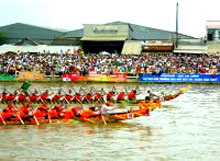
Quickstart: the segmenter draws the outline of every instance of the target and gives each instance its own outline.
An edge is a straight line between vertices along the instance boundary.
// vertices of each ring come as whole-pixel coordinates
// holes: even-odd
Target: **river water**
[[[184,160],[193,160],[216,161],[220,160],[220,100],[220,86],[216,85],[193,85],[186,93],[171,101],[163,103],[163,107],[152,112],[150,117],[142,117],[119,123],[114,123],[105,125],[101,124],[97,125],[93,124],[77,123],[73,124],[67,123],[63,124],[31,125],[9,126],[0,126],[0,160],[69,160],[147,160],[151,161],[157,160],[161,161]],[[126,87],[129,89],[135,88],[137,84],[125,84],[121,83],[119,84],[33,84],[31,88],[33,90],[34,88],[43,89],[50,87],[54,90],[58,90],[61,86],[64,88],[71,87],[78,89],[79,87],[88,88],[92,86],[99,89],[103,86],[106,91],[115,86],[118,90],[122,90]],[[160,91],[164,90],[168,93],[174,93],[187,85],[181,84],[139,84],[139,91],[143,93],[150,89],[159,95]],[[6,88],[11,91],[18,88],[21,85],[12,83],[8,85],[0,84],[0,88]]]

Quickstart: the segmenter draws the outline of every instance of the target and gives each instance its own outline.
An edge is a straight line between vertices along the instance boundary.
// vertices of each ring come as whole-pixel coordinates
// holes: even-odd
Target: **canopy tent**
[[[51,46],[45,45],[29,46],[23,46],[7,45],[4,45],[0,46],[0,54],[3,54],[7,52],[28,52],[32,53],[30,52],[39,53],[62,53],[60,52],[65,53],[75,53],[74,51],[78,50],[79,48],[79,46]]]

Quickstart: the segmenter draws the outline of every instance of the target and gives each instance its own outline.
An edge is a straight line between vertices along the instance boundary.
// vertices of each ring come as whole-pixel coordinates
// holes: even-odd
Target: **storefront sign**
[[[28,72],[19,72],[19,76],[18,79],[27,80],[41,80],[45,78],[45,74],[40,73]]]
[[[153,75],[151,74],[148,73],[144,74],[140,74],[139,77],[139,81],[154,82],[211,82],[220,82],[220,75],[206,74],[184,74],[180,73],[174,74],[164,73],[160,75],[156,74],[157,75]]]
[[[126,78],[127,74],[123,73],[106,74],[102,73],[102,74],[91,73],[87,76],[81,76],[78,74],[74,73],[70,73],[68,74],[64,74],[62,75],[63,79],[63,81],[117,81],[118,82],[122,81],[126,81]]]
[[[128,37],[129,35],[129,26],[126,24],[122,25],[84,25],[83,35],[84,39],[86,37],[91,37],[91,40],[94,36],[95,38],[98,37],[104,37],[108,36],[113,37]]]
[[[95,28],[94,26],[93,32],[98,33],[117,33],[118,31],[118,27],[116,26],[96,26]]]

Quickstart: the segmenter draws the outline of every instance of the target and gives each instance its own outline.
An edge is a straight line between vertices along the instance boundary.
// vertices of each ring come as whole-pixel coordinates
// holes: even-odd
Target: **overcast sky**
[[[179,32],[190,36],[199,37],[205,36],[206,32],[206,20],[220,20],[220,0],[0,0],[0,26],[2,26],[19,22],[29,24],[47,27],[58,28],[70,30],[78,29],[83,27],[83,24],[101,24],[116,21],[120,21],[150,27],[162,29],[171,31],[175,31],[176,25],[176,2],[179,1]]]

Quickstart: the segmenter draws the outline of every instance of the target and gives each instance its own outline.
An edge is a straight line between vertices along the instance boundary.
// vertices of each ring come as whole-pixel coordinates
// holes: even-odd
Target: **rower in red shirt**
[[[24,105],[20,106],[17,112],[17,114],[15,118],[15,120],[20,120],[20,118],[23,119],[29,119],[33,117],[30,115],[29,114],[30,110],[29,112],[30,104],[28,103],[24,103]]]
[[[46,89],[44,93],[40,95],[40,97],[43,102],[47,100],[47,99],[50,95],[48,91],[48,89],[47,91]]]
[[[86,102],[90,103],[92,100],[92,94],[91,93],[87,93],[83,98],[83,101]]]
[[[61,95],[61,90],[59,90],[56,95],[53,96],[51,100],[52,101],[59,101],[61,97],[63,97],[62,93]]]
[[[30,101],[32,102],[39,101],[40,95],[39,97],[38,93],[36,89],[35,90],[29,97]]]
[[[128,93],[128,100],[136,100],[136,90],[132,90],[132,91]]]
[[[81,118],[85,118],[90,116],[94,116],[98,114],[95,112],[95,108],[97,107],[90,107],[86,109],[81,112]]]
[[[80,93],[76,93],[72,100],[75,102],[81,102],[82,100],[81,101],[82,97]]]
[[[47,117],[48,113],[48,110],[47,112],[48,108],[47,103],[43,103],[40,107],[39,106],[33,114],[37,119],[42,118],[43,119]]]
[[[98,102],[103,101],[103,97],[101,93],[97,92],[94,97],[94,101],[100,101]]]
[[[4,120],[11,120],[9,119],[14,118],[14,115],[17,111],[13,108],[15,108],[15,105],[13,103],[9,102],[7,108],[6,106],[0,114],[2,118],[0,118],[0,121],[3,117]]]
[[[114,101],[113,97],[115,94],[115,92],[113,91],[111,91],[107,93],[106,96],[106,100],[109,101]]]
[[[60,105],[56,105],[56,106],[48,111],[48,117],[51,119],[55,119],[62,118],[61,114],[63,113],[63,107]]]
[[[18,95],[17,91],[16,89],[12,95],[12,93],[8,95],[7,100],[8,101],[10,102],[11,100],[11,102],[16,100],[17,95]]]
[[[121,100],[125,100],[125,92],[120,92],[117,97],[117,102],[120,102]]]
[[[80,113],[82,109],[82,107],[81,106],[78,106],[70,108],[65,111],[64,118],[67,120],[71,118],[80,117],[81,116]]]
[[[70,101],[73,97],[71,89],[69,89],[69,93],[65,96],[65,99],[69,101],[69,99]]]
[[[29,101],[29,97],[28,99],[29,95],[27,91],[26,91],[22,94],[21,92],[18,97],[18,102],[20,102]]]
[[[4,91],[2,93],[1,97],[1,101],[7,101],[8,94],[7,93],[5,88]]]

